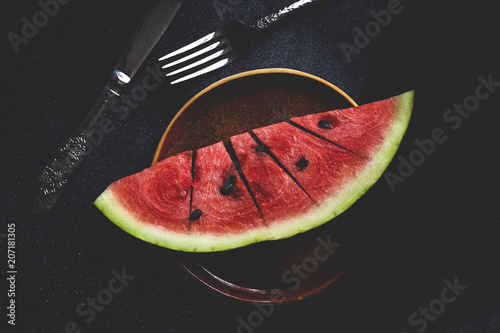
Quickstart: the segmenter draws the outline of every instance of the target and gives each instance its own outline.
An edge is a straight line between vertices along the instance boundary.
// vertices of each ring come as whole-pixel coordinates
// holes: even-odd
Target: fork
[[[165,76],[173,78],[170,84],[176,84],[210,72],[250,55],[254,43],[264,32],[268,31],[271,26],[275,26],[277,22],[288,16],[292,13],[304,8],[309,7],[315,3],[325,3],[333,2],[333,0],[299,0],[275,13],[266,16],[258,20],[252,24],[246,24],[240,21],[231,21],[218,30],[207,35],[189,44],[158,59],[160,62],[169,59],[170,62],[161,67],[170,70]]]

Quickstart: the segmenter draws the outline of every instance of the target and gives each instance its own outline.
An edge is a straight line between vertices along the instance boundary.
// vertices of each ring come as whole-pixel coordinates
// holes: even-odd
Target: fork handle
[[[315,3],[332,2],[332,0],[299,0],[284,8],[275,13],[266,16],[254,22],[251,26],[259,32],[261,32],[276,24],[279,21],[288,16],[292,13],[302,9],[310,6]]]

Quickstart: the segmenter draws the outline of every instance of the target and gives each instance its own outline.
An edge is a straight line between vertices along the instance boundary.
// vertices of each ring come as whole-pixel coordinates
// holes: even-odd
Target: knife
[[[93,150],[87,134],[99,128],[101,122],[109,112],[110,108],[117,100],[121,92],[131,80],[145,59],[156,44],[172,20],[184,0],[155,0],[149,8],[130,42],[96,101],[82,122],[70,138],[56,150],[52,156],[48,159],[35,181],[30,187],[25,195],[23,206],[28,216],[38,216],[48,214],[52,209],[82,162]]]

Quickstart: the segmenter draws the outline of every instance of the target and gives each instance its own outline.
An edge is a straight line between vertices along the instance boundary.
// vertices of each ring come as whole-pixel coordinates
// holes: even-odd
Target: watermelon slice
[[[281,123],[253,130],[252,134],[246,133],[230,137],[229,155],[222,142],[197,150],[195,154],[187,152],[170,157],[141,172],[114,182],[96,199],[95,204],[109,219],[126,231],[143,240],[176,250],[198,252],[226,250],[265,240],[286,238],[318,226],[328,221],[348,208],[378,180],[393,157],[408,125],[413,103],[413,91],[386,100],[348,109],[325,112],[294,118],[288,123]]]

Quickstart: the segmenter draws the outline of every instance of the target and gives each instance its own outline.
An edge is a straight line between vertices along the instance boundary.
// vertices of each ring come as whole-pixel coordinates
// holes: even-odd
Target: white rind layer
[[[239,233],[218,235],[214,234],[184,233],[173,232],[167,229],[138,220],[122,205],[120,200],[116,198],[111,186],[102,193],[94,203],[108,218],[125,231],[132,235],[150,243],[175,250],[191,252],[208,252],[228,250],[262,241],[287,238],[322,225],[342,213],[366,192],[381,176],[389,164],[396,152],[407,128],[412,113],[414,90],[397,96],[396,116],[382,145],[365,166],[362,172],[345,185],[335,196],[331,196],[302,215],[279,222],[274,222],[269,226],[264,226]]]

